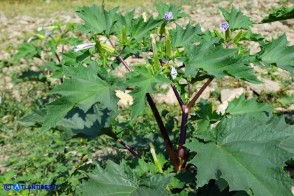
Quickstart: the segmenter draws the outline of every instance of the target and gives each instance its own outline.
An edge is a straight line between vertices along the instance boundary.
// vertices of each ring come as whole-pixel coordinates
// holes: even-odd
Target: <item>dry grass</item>
[[[2,11],[6,16],[11,17],[21,15],[26,15],[36,17],[46,17],[46,15],[55,11],[74,11],[77,7],[85,5],[90,5],[94,4],[101,5],[102,0],[0,0],[0,12]],[[112,7],[119,6],[123,8],[135,8],[139,6],[146,7],[150,6],[155,3],[160,2],[155,0],[146,1],[142,0],[105,0],[106,7]],[[185,4],[191,4],[191,1],[185,0],[170,0],[166,2],[170,2],[182,5]],[[193,3],[197,3],[200,1],[192,1]]]

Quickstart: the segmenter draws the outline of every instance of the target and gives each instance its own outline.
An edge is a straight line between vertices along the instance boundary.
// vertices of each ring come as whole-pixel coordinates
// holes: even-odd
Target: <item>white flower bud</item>
[[[174,80],[178,74],[176,69],[172,66],[169,68],[171,69],[171,73],[169,74],[171,74],[171,78]]]

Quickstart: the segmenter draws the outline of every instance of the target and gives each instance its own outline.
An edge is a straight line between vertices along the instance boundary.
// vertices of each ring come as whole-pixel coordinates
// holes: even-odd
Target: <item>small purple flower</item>
[[[220,24],[220,29],[223,31],[227,31],[229,29],[229,25],[227,21],[223,22]]]
[[[52,35],[50,30],[46,30],[45,34],[47,35],[45,36],[51,37]]]
[[[172,12],[166,12],[164,16],[164,18],[167,22],[168,21],[173,19],[173,15]]]

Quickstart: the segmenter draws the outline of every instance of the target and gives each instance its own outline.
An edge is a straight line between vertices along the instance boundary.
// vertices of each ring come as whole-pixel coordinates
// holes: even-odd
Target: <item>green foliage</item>
[[[236,9],[237,8],[232,7],[231,11],[229,12],[226,10],[222,8],[220,8],[221,11],[223,15],[228,22],[231,30],[242,29],[249,29],[252,24],[252,22],[249,17],[245,16],[243,13]]]
[[[197,166],[198,170],[196,177],[197,179],[197,187],[200,187],[208,183],[210,179],[218,179],[222,178],[227,181],[231,190],[239,190],[252,191],[254,195],[292,195],[290,190],[292,182],[282,168],[289,157],[293,156],[293,145],[288,145],[283,141],[288,141],[288,138],[293,137],[293,128],[288,126],[285,122],[283,118],[269,118],[261,114],[258,119],[247,116],[234,116],[230,119],[223,119],[216,128],[207,130],[205,137],[205,143],[197,139],[186,145],[191,151],[197,152],[197,155],[190,161]],[[209,164],[206,163],[209,159]]]
[[[252,83],[260,83],[252,66],[265,65],[265,70],[272,65],[293,72],[294,59],[293,46],[288,46],[285,34],[272,41],[266,41],[262,35],[251,33],[251,19],[233,7],[231,11],[221,10],[230,27],[224,32],[213,30],[201,31],[201,26],[188,24],[183,26],[175,21],[186,16],[178,6],[161,3],[155,6],[159,15],[155,18],[146,14],[137,16],[133,10],[124,14],[118,13],[118,8],[107,11],[103,5],[99,9],[96,5],[80,8],[77,13],[85,23],[81,25],[69,25],[65,27],[58,23],[35,33],[30,42],[21,45],[14,59],[24,58],[30,63],[32,57],[38,58],[45,62],[41,69],[41,80],[52,91],[20,120],[20,125],[42,127],[38,133],[45,137],[39,140],[50,149],[36,149],[47,155],[32,163],[37,165],[31,166],[31,162],[24,160],[17,166],[23,171],[25,167],[37,169],[37,177],[15,174],[17,182],[37,182],[41,177],[51,172],[42,182],[62,184],[64,195],[76,194],[81,195],[210,195],[263,195],[289,195],[292,182],[283,169],[286,162],[294,156],[293,128],[285,123],[283,118],[271,114],[272,106],[257,102],[255,98],[246,100],[244,95],[230,102],[224,114],[215,112],[216,105],[209,99],[196,101],[213,79],[219,80],[227,76]],[[171,85],[179,103],[180,107],[153,104],[153,94],[166,92],[165,87]],[[105,157],[94,148],[107,149],[106,146],[124,148],[129,154],[114,150],[115,155]],[[81,153],[72,162],[68,161],[65,137],[76,147],[71,150]],[[133,99],[131,106],[119,105],[118,90],[128,93]],[[247,46],[248,41],[260,43],[261,51],[252,55]],[[72,46],[71,50],[62,49],[62,53],[57,53],[57,46],[68,45]],[[278,99],[284,106],[292,103],[290,98]],[[62,137],[54,132],[48,131],[53,128],[63,132]],[[13,173],[8,173],[2,178],[11,180]],[[49,168],[46,174],[39,170],[44,166]],[[195,94],[191,96],[198,85],[202,85]],[[152,109],[146,107],[146,94],[148,103]],[[119,145],[115,145],[108,137],[112,138]],[[127,73],[121,71],[122,66],[126,68]],[[0,142],[5,142],[5,137],[1,136]],[[64,33],[69,31],[77,32],[76,34]],[[97,154],[96,158],[88,157],[93,154]],[[94,140],[85,140],[81,137],[89,138]],[[140,59],[140,63],[135,61],[132,59]],[[52,194],[60,194],[61,190]],[[46,53],[41,58],[41,52]],[[46,75],[56,80],[51,80]],[[96,170],[92,170],[96,164]]]
[[[97,103],[101,103],[102,107],[106,107],[112,111],[116,111],[116,106],[118,99],[115,94],[115,86],[110,85],[106,82],[99,78],[96,73],[95,64],[91,64],[87,69],[81,66],[74,70],[74,72],[67,74],[72,79],[67,80],[61,85],[54,88],[51,92],[63,95],[63,97],[53,102],[48,105],[48,110],[42,129],[47,130],[55,125],[66,116],[67,113],[74,107],[78,107],[86,112],[91,108],[93,104]]]
[[[37,57],[40,56],[41,48],[28,43],[24,43],[19,47],[18,52],[15,56],[16,59],[19,59],[25,57],[29,59],[34,57],[37,56]]]
[[[271,22],[283,20],[294,18],[294,7],[282,7],[278,8],[272,8],[270,11],[269,15],[265,17],[262,21],[262,23],[266,23]]]
[[[209,41],[203,40],[199,45],[193,46],[190,49],[188,58],[186,62],[186,68],[185,72],[186,75],[195,76],[199,69],[203,69],[205,71],[210,75],[212,75],[219,79],[220,78],[226,75],[232,76],[236,78],[249,81],[253,83],[257,83],[259,82],[255,75],[252,72],[252,68],[248,66],[248,62],[246,58],[242,57],[243,56],[236,55],[237,49],[225,49],[220,45],[216,44],[219,40],[218,38],[214,38]]]
[[[294,57],[293,59],[294,53],[294,46],[288,46],[287,39],[285,34],[283,34],[283,35],[269,43],[265,43],[261,46],[262,50],[258,53],[258,58],[267,66],[273,64],[282,69],[292,72],[294,71]]]
[[[234,115],[238,115],[254,113],[261,112],[270,112],[271,110],[271,109],[268,105],[261,103],[257,103],[255,98],[254,98],[247,100],[246,100],[244,95],[243,95],[238,98],[237,98],[230,102],[228,107],[225,112],[228,114]]]
[[[159,3],[155,5],[156,9],[158,13],[158,17],[159,19],[163,19],[165,14],[165,13],[170,12],[173,14],[173,19],[176,20],[183,17],[187,16],[187,14],[183,13],[181,8],[178,6],[174,4],[170,4],[170,5],[163,3]]]
[[[104,6],[103,5],[101,9],[97,8],[98,7],[94,5],[90,7],[83,7],[78,10],[77,13],[81,19],[83,19],[85,23],[83,26],[81,26],[80,30],[84,32],[89,32],[95,34],[101,34],[105,33],[106,35],[110,35],[111,32],[115,22],[116,22],[116,13],[118,9],[119,8],[115,8],[109,11],[105,10]]]
[[[171,41],[172,45],[174,48],[181,47],[185,47],[197,41],[199,41],[199,39],[198,35],[201,34],[202,34],[200,27],[200,25],[194,26],[193,27],[190,23],[184,28],[177,24],[176,27],[176,29],[170,32],[171,37]]]
[[[134,72],[130,74],[127,83],[131,86],[136,86],[137,88],[131,93],[134,98],[134,103],[131,108],[132,113],[131,118],[133,119],[139,115],[141,115],[146,105],[145,100],[146,93],[151,93],[155,92],[156,88],[155,90],[156,85],[160,85],[165,83],[167,84],[171,82],[159,73],[152,73],[152,69],[150,65],[149,67],[140,66],[136,68]]]
[[[168,195],[166,189],[167,184],[169,183],[173,175],[174,174],[157,174],[153,175],[139,176],[130,168],[124,164],[118,165],[108,160],[105,170],[103,170],[98,164],[95,171],[91,174],[89,174],[90,180],[82,185],[82,194],[85,195],[144,195],[148,196],[159,195]]]

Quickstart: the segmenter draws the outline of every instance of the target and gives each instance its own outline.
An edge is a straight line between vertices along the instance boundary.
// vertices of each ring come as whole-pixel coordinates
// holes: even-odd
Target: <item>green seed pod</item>
[[[172,50],[170,36],[168,31],[166,27],[165,29],[165,35],[166,33],[165,42],[166,56],[166,57],[171,58],[172,56]]]
[[[151,41],[153,52],[154,64],[154,68],[156,71],[160,69],[160,64],[157,50],[156,39],[154,34],[150,34]]]

